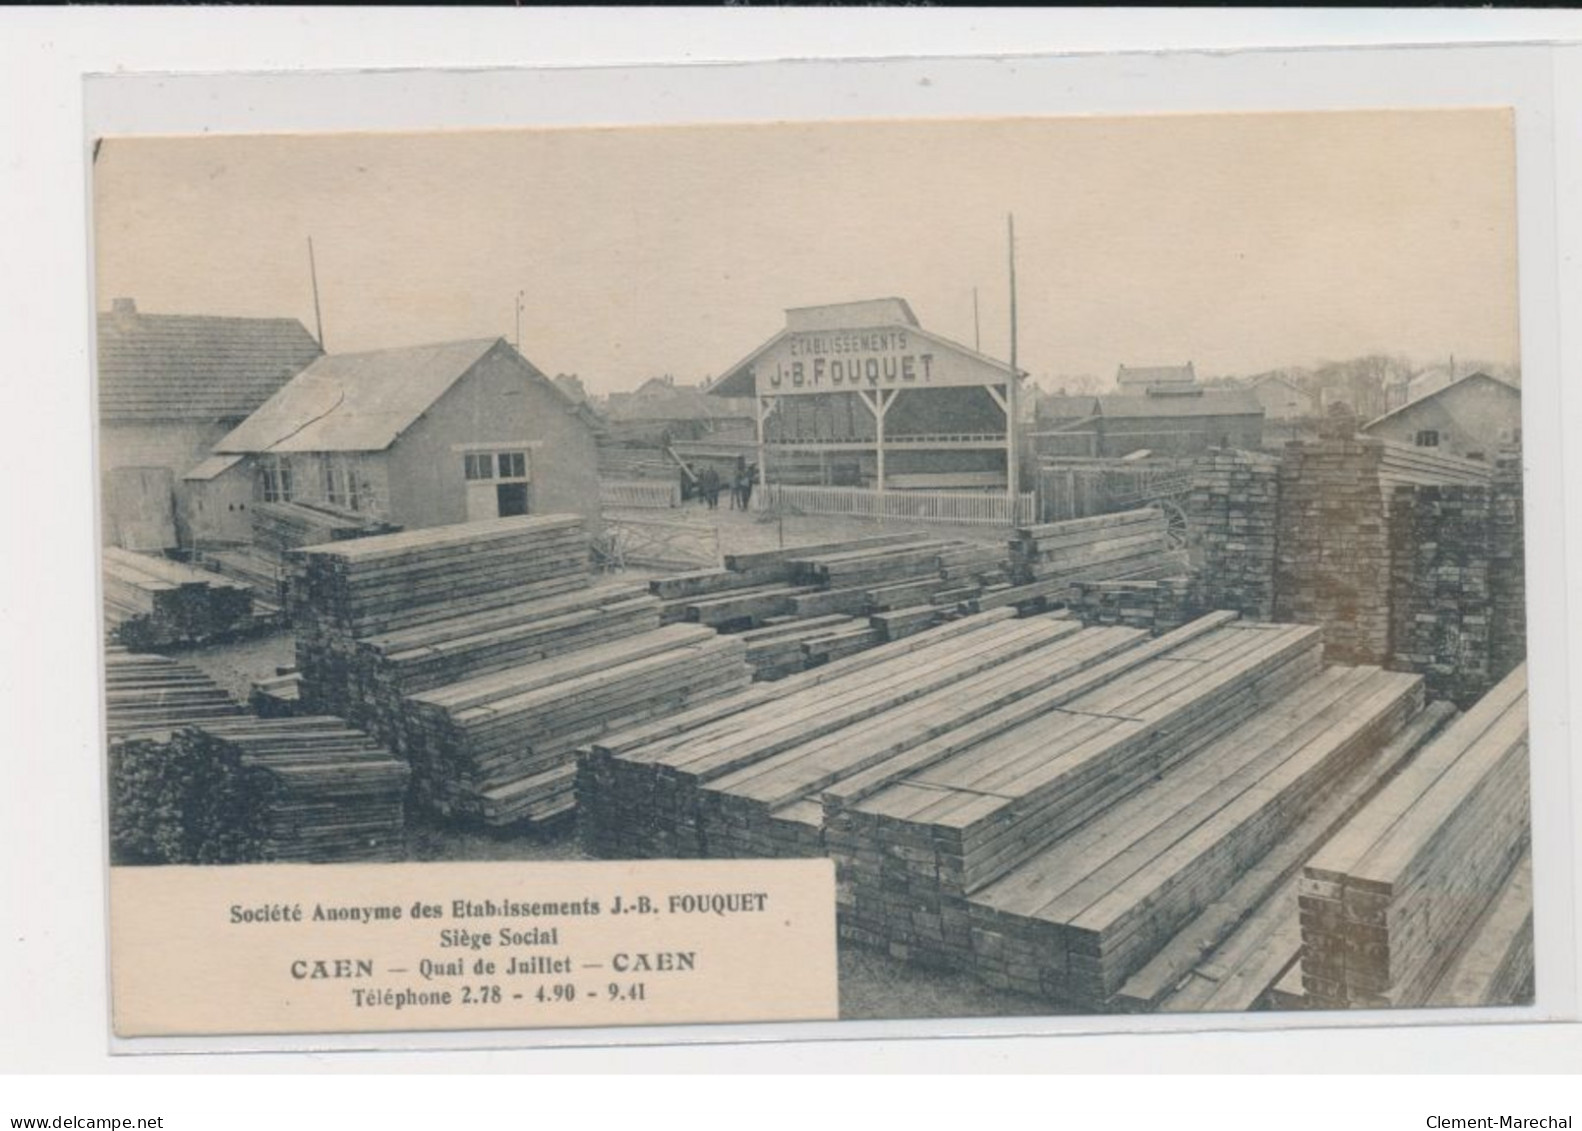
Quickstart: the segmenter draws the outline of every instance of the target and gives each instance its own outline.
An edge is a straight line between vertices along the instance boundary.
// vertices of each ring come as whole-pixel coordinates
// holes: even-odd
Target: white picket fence
[[[1021,525],[1035,521],[1036,506],[1034,493],[1021,493],[1014,516],[1007,493],[916,491],[879,491],[862,488],[783,485],[771,484],[754,492],[754,503],[760,508],[779,512],[847,516],[867,518],[974,525]]]
[[[669,509],[679,507],[681,502],[679,481],[629,480],[625,481],[600,481],[600,501],[602,507],[617,509]]]

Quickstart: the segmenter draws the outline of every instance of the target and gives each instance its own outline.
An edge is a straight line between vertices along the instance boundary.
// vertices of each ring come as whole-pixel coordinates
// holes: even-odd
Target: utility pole
[[[1019,424],[1018,394],[1019,376],[1017,356],[1017,298],[1016,289],[1014,215],[1007,213],[1010,316],[1010,377],[1007,387],[1007,476],[1009,496],[1009,513],[1012,525],[1016,524],[1019,499],[1019,458],[1017,440]]]
[[[979,312],[979,301],[978,288],[974,285],[973,292],[974,326],[974,350],[981,353],[981,342]]]
[[[521,353],[521,317],[523,309],[523,302],[525,295],[525,291],[518,290],[515,301],[515,330],[514,345],[517,351]]]
[[[310,235],[307,240],[310,265],[310,276],[313,294],[317,335],[318,341],[321,351],[325,351],[325,346],[320,303],[319,289],[316,274],[316,265],[312,238]]]

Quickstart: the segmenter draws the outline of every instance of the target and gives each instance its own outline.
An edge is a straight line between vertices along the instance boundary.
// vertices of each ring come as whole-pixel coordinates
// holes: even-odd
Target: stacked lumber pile
[[[1489,463],[1455,456],[1436,450],[1398,441],[1371,439],[1361,442],[1379,446],[1378,469],[1380,488],[1387,505],[1400,486],[1440,486],[1444,485],[1487,486],[1493,471]]]
[[[928,675],[947,659],[960,665],[982,664],[996,634],[1011,627],[1009,609],[962,619],[853,656],[795,673],[773,683],[759,682],[740,692],[646,725],[612,733],[579,750],[577,787],[581,841],[591,854],[610,857],[693,858],[710,854],[702,841],[699,787],[708,775],[681,769],[701,743],[738,736],[785,718],[814,716],[835,690],[869,688],[873,710],[906,705],[908,689],[924,694],[941,686],[938,675]],[[997,654],[1001,659],[1025,646],[1014,642]],[[905,678],[908,672],[922,672],[909,689]],[[840,717],[850,720],[853,707]]]
[[[203,556],[206,562],[223,575],[248,585],[253,591],[255,612],[260,618],[277,619],[283,616],[285,604],[286,572],[278,558],[264,554],[254,548],[233,548],[220,550],[205,550]]]
[[[935,965],[969,968],[972,960],[971,911],[966,899],[1001,879],[1312,678],[1321,669],[1318,633],[1310,628],[1234,622],[1232,614],[1216,614],[1126,651],[1116,658],[1016,702],[975,742],[970,731],[949,744],[880,768],[868,779],[825,791],[827,840],[850,881],[849,921],[862,937],[888,945],[893,953]]]
[[[242,583],[166,559],[105,546],[102,559],[103,594],[106,623],[117,643],[140,650],[223,639],[253,627],[253,601],[251,589]]]
[[[1496,463],[1493,491],[1492,541],[1494,556],[1491,565],[1491,619],[1493,624],[1491,666],[1492,676],[1500,679],[1526,658],[1526,614],[1523,468],[1519,451],[1501,456]]]
[[[1293,690],[1181,764],[971,896],[978,976],[1007,987],[1101,1008],[1180,930],[1285,840],[1313,809],[1384,745],[1422,703],[1421,678],[1372,668],[1334,668]]]
[[[1193,596],[1186,581],[1178,579],[1163,579],[1154,581],[1086,581],[1077,583],[1069,604],[1073,612],[1087,625],[1122,625],[1144,629],[1155,635],[1180,627],[1193,618]]]
[[[288,550],[334,541],[399,532],[401,527],[362,513],[320,501],[255,503],[252,512],[253,545],[265,554],[276,558],[283,557]]]
[[[1456,731],[1450,704],[1425,705],[1422,677],[1367,667],[1322,667],[1318,628],[1243,622],[1216,612],[1156,638],[1134,626],[1083,627],[1076,619],[1047,616],[1013,619],[1004,609],[959,619],[829,666],[811,669],[597,740],[578,753],[582,845],[593,856],[665,858],[833,856],[838,865],[841,935],[925,965],[970,971],[990,985],[1105,1010],[1247,1009],[1277,999],[1302,946],[1296,896],[1304,865],[1390,781],[1403,779]],[[1462,983],[1504,987],[1518,981],[1532,931],[1520,890],[1502,891],[1503,900],[1458,930],[1480,940],[1459,967]]]
[[[1299,890],[1303,986],[1312,1008],[1365,1008],[1436,1003],[1487,1004],[1456,999],[1477,983],[1490,995],[1530,987],[1530,900],[1530,881],[1524,869],[1530,839],[1526,665],[1515,670],[1429,746],[1304,867]]]
[[[206,722],[185,727],[163,738],[139,737],[111,745],[111,828],[113,857],[117,863],[221,864],[255,862],[333,862],[398,860],[404,856],[404,799],[409,773],[407,765],[372,739],[335,718],[245,719]]]
[[[277,669],[277,675],[252,682],[249,695],[249,705],[254,713],[263,718],[289,717],[301,713],[301,673],[293,668],[288,670]]]
[[[415,694],[658,629],[660,603],[638,584],[612,582],[385,632],[357,639],[348,663],[349,717],[401,751],[406,749],[407,698]]]
[[[408,699],[407,749],[419,782],[420,799],[447,815],[503,827],[520,821],[546,822],[575,808],[575,749],[609,731],[635,725],[741,690],[750,681],[743,642],[696,626],[675,625],[417,694]]]
[[[1194,603],[1203,609],[1232,609],[1251,619],[1271,620],[1274,610],[1274,576],[1279,498],[1279,459],[1268,455],[1229,449],[1216,449],[1199,458],[1192,467],[1192,488],[1186,500],[1189,547],[1193,563]]]
[[[758,679],[775,679],[928,629],[956,615],[989,586],[1005,586],[1009,561],[1003,548],[965,541],[935,540],[907,532],[788,549],[727,556],[725,568],[672,575],[651,581],[650,591],[663,601],[663,623],[695,622],[727,633],[743,633]]]
[[[498,827],[551,820],[574,808],[575,748],[615,728],[629,726],[739,690],[751,679],[744,639],[719,637],[707,624],[660,624],[666,593],[711,592],[703,580],[662,578],[655,593],[633,584],[589,585],[586,538],[576,516],[550,516],[468,524],[298,550],[292,591],[304,695],[310,708],[328,708],[366,727],[412,761],[415,799],[446,817]]]
[[[1423,486],[1397,489],[1390,513],[1392,574],[1389,598],[1391,621],[1391,667],[1424,674],[1431,694],[1467,708],[1496,683],[1492,670],[1492,579],[1494,556],[1493,490],[1485,486]]]
[[[299,548],[288,553],[290,618],[297,631],[297,664],[302,674],[305,703],[311,709],[350,718],[359,715],[354,678],[358,640],[585,588],[589,582],[587,535],[578,516],[525,516],[426,529]]]
[[[990,589],[973,606],[978,609],[1006,606],[1041,608],[1067,599],[1078,581],[1147,580],[1187,576],[1186,554],[1171,547],[1164,513],[1154,506],[1125,512],[1018,528],[1010,544],[1012,584]]]
[[[1110,1009],[1138,1012],[1145,1010],[1235,1012],[1258,1008],[1305,1009],[1299,966],[1301,941],[1296,897],[1302,865],[1364,805],[1417,751],[1457,716],[1453,706],[1437,701],[1421,712],[1376,755],[1340,777],[1273,849],[1243,871],[1238,879],[1175,934],[1107,1003]]]
[[[197,721],[239,716],[244,712],[229,694],[196,666],[159,655],[129,652],[125,648],[113,646],[107,649],[105,658],[107,731],[112,740],[142,733],[167,731]]]

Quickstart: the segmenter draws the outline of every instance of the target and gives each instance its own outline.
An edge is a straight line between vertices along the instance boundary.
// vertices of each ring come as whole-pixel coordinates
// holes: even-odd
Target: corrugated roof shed
[[[112,312],[98,314],[98,400],[101,420],[111,422],[237,419],[250,414],[321,353],[318,343],[299,321],[288,318],[270,319],[138,313],[130,300],[118,299]]]
[[[500,337],[350,354],[324,355],[300,373],[213,448],[219,453],[383,451],[495,346],[508,348]]]
[[[1264,415],[1263,406],[1252,392],[1247,390],[1204,390],[1193,394],[1183,395],[1111,395],[1098,398],[1100,415],[1110,419],[1210,417],[1215,416]]]

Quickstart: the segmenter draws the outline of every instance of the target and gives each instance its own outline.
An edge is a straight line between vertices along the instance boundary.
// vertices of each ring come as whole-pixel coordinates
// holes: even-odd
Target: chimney
[[[118,328],[126,329],[137,320],[137,309],[133,298],[114,298],[112,302],[111,314]]]

